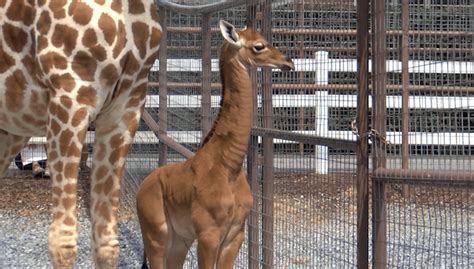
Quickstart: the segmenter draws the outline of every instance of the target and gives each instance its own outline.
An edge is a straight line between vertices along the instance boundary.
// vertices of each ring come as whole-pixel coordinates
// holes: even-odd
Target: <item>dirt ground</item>
[[[49,214],[52,205],[51,182],[49,178],[33,178],[30,172],[18,172],[16,170],[14,174],[9,173],[4,177],[0,177],[0,210],[4,210],[8,212],[16,212],[20,216],[33,216],[41,214]],[[77,196],[78,202],[78,211],[82,211],[88,214],[89,210],[82,210],[89,208],[90,194],[90,183],[87,176],[80,176],[78,180]],[[133,209],[121,199],[119,211],[119,220],[128,219],[134,216]]]
[[[291,173],[293,174],[275,174],[274,203],[276,213],[283,213],[293,215],[302,215],[306,210],[308,214],[313,211],[322,216],[326,212],[338,212],[344,209],[349,214],[356,213],[356,180],[354,174],[335,174],[321,175],[309,173],[303,174]],[[18,215],[27,216],[48,213],[52,204],[50,183],[50,179],[36,179],[32,177],[31,173],[15,171],[0,179],[0,210],[15,211]],[[430,186],[410,187],[408,196],[404,197],[401,190],[403,188],[399,185],[391,185],[386,188],[386,199],[388,203],[398,203],[402,204],[415,203],[420,205],[443,204],[454,206],[466,206],[474,201],[474,193],[461,188],[435,187]],[[87,174],[82,174],[78,180],[78,208],[89,208],[89,180]],[[119,218],[126,219],[134,215],[131,197],[121,200],[119,211]]]

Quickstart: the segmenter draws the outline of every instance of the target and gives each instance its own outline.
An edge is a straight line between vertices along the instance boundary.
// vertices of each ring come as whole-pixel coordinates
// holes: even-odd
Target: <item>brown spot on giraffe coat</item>
[[[75,178],[77,177],[78,167],[78,163],[74,163],[70,162],[72,163],[68,163],[65,165],[65,169],[64,174],[66,178]]]
[[[66,14],[64,6],[67,4],[67,0],[55,0],[49,2],[49,7],[53,13],[54,18],[57,19],[65,18]]]
[[[78,35],[79,34],[77,30],[73,28],[66,25],[58,24],[57,24],[54,29],[51,41],[53,45],[59,48],[63,47],[62,48],[66,55],[71,55],[74,48],[76,47]]]
[[[105,13],[103,13],[99,19],[99,27],[104,35],[104,38],[109,45],[112,45],[115,39],[117,33],[117,29],[116,24],[112,17]]]
[[[67,209],[71,208],[75,205],[75,201],[76,199],[72,197],[66,197],[68,198],[63,198],[62,201],[63,206]]]
[[[113,49],[113,57],[116,58],[118,57],[125,47],[127,40],[125,26],[123,22],[121,21],[119,21],[118,26],[117,36],[117,40],[115,45]]]
[[[132,52],[128,52],[121,60],[120,64],[124,69],[124,73],[125,73],[130,75],[135,73],[139,70],[140,66],[139,62],[138,61],[135,57]]]
[[[108,170],[107,166],[103,165],[100,165],[102,166],[98,167],[95,173],[95,175],[99,182],[102,178],[104,178],[108,172]]]
[[[65,109],[58,105],[54,103],[50,102],[49,106],[49,110],[50,114],[56,116],[61,122],[65,124],[68,122],[69,118],[68,113]]]
[[[121,0],[112,0],[111,7],[112,9],[118,13],[122,13],[123,11],[122,3]]]
[[[141,58],[144,59],[146,55],[147,49],[147,44],[149,35],[149,27],[146,23],[138,21],[139,22],[134,22],[132,25],[132,30],[134,37],[134,43],[138,50]]]
[[[82,79],[86,81],[92,81],[94,80],[94,76],[97,68],[97,64],[96,60],[92,56],[87,53],[83,51],[79,51],[74,57],[71,66],[74,72]]]
[[[96,90],[89,86],[81,86],[81,88],[79,89],[77,97],[77,101],[81,104],[87,105],[95,108],[97,99],[96,94]]]
[[[59,138],[60,152],[60,153],[62,156],[66,156],[69,146],[70,148],[71,141],[74,135],[74,133],[68,129],[61,131]]]
[[[145,12],[145,8],[142,2],[143,1],[137,0],[129,0],[129,12],[132,14],[140,14]]]
[[[17,112],[22,108],[22,104],[24,97],[26,87],[26,83],[25,78],[23,74],[20,70],[16,70],[6,79],[5,84],[6,89],[5,94],[6,101],[5,99],[7,109],[13,112]]]
[[[118,75],[117,69],[114,64],[110,64],[108,65],[102,69],[100,76],[100,78],[103,84],[107,86],[114,86],[117,81],[119,74]]]
[[[60,75],[55,74],[51,75],[50,80],[53,87],[54,93],[55,91],[60,89],[65,91],[70,92],[74,89],[76,83],[75,82],[73,77],[68,73]]]
[[[63,70],[67,68],[67,60],[61,55],[55,52],[49,52],[45,54],[40,56],[39,60],[41,64],[43,71],[47,74],[53,67],[58,69]]]
[[[47,34],[50,29],[51,25],[51,18],[48,12],[47,11],[43,11],[40,16],[37,23],[36,22],[36,26],[38,33],[45,35]]]
[[[34,15],[34,10],[31,6],[27,5],[26,4],[24,0],[15,0],[15,4],[10,4],[6,12],[6,15],[10,20],[15,21],[22,22],[23,24],[28,26],[32,24],[34,20],[35,16]]]
[[[0,73],[3,73],[8,70],[15,64],[15,60],[3,50],[3,48],[0,43]]]
[[[98,43],[97,36],[94,30],[92,29],[87,29],[84,33],[82,40],[83,45],[88,48],[90,53],[91,53],[94,58],[100,61],[104,61],[106,59],[107,53],[104,47],[99,44]]]
[[[91,7],[84,2],[75,0],[69,6],[68,12],[69,16],[72,16],[73,20],[77,23],[81,25],[87,25],[90,21],[92,17],[93,13],[93,11]]]
[[[28,36],[27,32],[20,28],[9,24],[4,24],[2,28],[3,34],[3,39],[8,46],[9,47],[14,51],[17,52],[21,52],[27,44]]]
[[[71,123],[72,126],[75,127],[79,126],[80,123],[87,117],[88,113],[87,109],[85,108],[81,108],[75,112],[72,118]]]

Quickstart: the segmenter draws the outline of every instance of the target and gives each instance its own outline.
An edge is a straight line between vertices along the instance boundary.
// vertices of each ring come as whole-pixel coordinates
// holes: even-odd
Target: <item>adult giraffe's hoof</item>
[[[116,246],[110,246],[102,247],[96,250],[95,257],[95,267],[101,269],[111,269],[116,268],[119,254],[119,250],[118,241]]]
[[[76,258],[77,252],[77,247],[59,247],[61,248],[54,249],[54,250],[50,248],[49,250],[49,254],[51,258],[53,266],[53,268],[58,269],[67,269],[72,268],[73,265]]]
[[[60,229],[63,227],[57,227],[54,222],[50,227],[48,237],[48,245],[50,258],[54,268],[72,268],[76,258],[77,252],[77,234],[74,227],[72,230],[66,229]]]

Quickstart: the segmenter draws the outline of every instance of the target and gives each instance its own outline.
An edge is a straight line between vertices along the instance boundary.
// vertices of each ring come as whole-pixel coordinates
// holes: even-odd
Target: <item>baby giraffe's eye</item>
[[[254,45],[253,48],[254,52],[258,53],[262,52],[265,48],[265,45],[261,43],[258,43]]]

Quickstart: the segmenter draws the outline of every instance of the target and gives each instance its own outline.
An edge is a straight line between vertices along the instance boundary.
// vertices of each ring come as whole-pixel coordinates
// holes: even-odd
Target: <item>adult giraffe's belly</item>
[[[17,69],[8,76],[0,75],[1,86],[0,91],[0,129],[9,133],[25,137],[40,136],[46,136],[47,120],[47,115],[48,93],[46,89],[34,84],[30,79],[27,71],[21,72]]]

